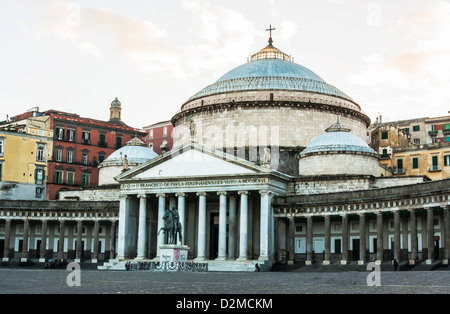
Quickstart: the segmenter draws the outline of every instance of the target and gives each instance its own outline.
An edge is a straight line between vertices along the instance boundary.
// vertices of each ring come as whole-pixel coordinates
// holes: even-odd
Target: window
[[[103,162],[105,158],[105,154],[103,153],[99,153],[98,156],[98,161],[99,163]]]
[[[82,134],[82,143],[85,144],[90,144],[90,131],[83,131]]]
[[[303,227],[302,225],[298,225],[294,227],[296,228],[295,231],[296,232],[302,232],[303,230],[302,226]]]
[[[43,188],[41,187],[36,187],[35,192],[35,198],[42,198]]]
[[[413,141],[414,144],[416,145],[420,145],[420,139],[419,138],[415,138]]]
[[[68,171],[67,173],[66,184],[71,185],[75,184],[74,183],[74,179],[75,173],[72,171]]]
[[[62,184],[63,182],[63,172],[64,174],[63,170],[55,170],[54,174],[53,183],[56,184]]]
[[[62,156],[63,150],[61,148],[57,148],[56,151],[56,160],[57,162],[61,162],[62,160]]]
[[[61,127],[57,126],[56,129],[56,136],[57,140],[63,140],[64,138],[64,127]]]
[[[90,184],[90,174],[86,173],[83,173],[81,176],[81,186],[84,187],[88,187]]]
[[[164,127],[163,128],[163,137],[167,137],[167,126],[166,126]]]
[[[419,167],[419,158],[417,157],[413,157],[412,160],[412,169],[418,169]]]
[[[35,184],[44,184],[44,178],[45,170],[43,169],[37,168],[35,172]]]
[[[4,139],[0,139],[0,157],[3,157],[4,151]]]
[[[3,164],[4,163],[0,162],[0,181],[2,181],[2,176]]]
[[[402,128],[404,129],[400,129],[407,134],[409,134],[410,129],[408,128]]]
[[[106,135],[101,133],[99,135],[99,141],[98,146],[102,147],[106,147]]]
[[[444,155],[444,166],[450,166],[450,155]]]
[[[36,160],[39,161],[45,161],[45,146],[42,144],[38,144],[37,147],[37,151]]]
[[[68,129],[67,132],[68,141],[73,142],[74,142],[75,138],[75,130],[73,129]]]
[[[67,160],[66,158],[67,163],[73,163],[73,150],[69,150],[68,148],[67,153]]]
[[[381,139],[383,139],[381,140],[388,139],[388,132],[382,132],[381,135]]]
[[[88,164],[89,158],[89,153],[87,152],[82,152],[82,163],[86,165]]]
[[[118,149],[122,147],[122,137],[120,136],[116,136],[116,149]]]
[[[153,130],[152,128],[149,132],[149,139],[153,139]]]
[[[421,131],[420,130],[420,125],[417,125],[413,126],[413,132]]]

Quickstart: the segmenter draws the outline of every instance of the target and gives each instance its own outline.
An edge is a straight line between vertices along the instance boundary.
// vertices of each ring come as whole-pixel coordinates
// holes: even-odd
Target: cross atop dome
[[[271,24],[269,27],[270,28],[265,30],[270,32],[269,43],[269,45],[272,45],[273,42],[272,37],[272,30],[275,30],[275,28],[272,28]]]

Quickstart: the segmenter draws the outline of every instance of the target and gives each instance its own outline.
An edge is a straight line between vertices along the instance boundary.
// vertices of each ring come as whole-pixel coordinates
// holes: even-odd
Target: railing
[[[132,271],[146,270],[149,271],[181,271],[204,272],[208,272],[208,263],[183,262],[156,262],[150,261],[148,262],[131,262],[129,265],[129,270]]]
[[[432,165],[434,166],[428,167],[428,172],[434,172],[441,171],[442,169],[441,167],[437,165]]]
[[[406,174],[407,170],[406,168],[394,168],[393,171],[394,174]]]

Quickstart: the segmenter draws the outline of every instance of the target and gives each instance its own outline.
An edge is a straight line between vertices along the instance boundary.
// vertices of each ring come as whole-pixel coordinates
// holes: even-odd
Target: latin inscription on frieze
[[[244,179],[235,179],[213,180],[187,181],[179,181],[157,182],[152,182],[132,183],[122,184],[120,189],[133,190],[131,189],[154,188],[160,188],[183,187],[189,187],[212,186],[221,186],[240,185],[263,184],[268,184],[268,178],[246,178]]]

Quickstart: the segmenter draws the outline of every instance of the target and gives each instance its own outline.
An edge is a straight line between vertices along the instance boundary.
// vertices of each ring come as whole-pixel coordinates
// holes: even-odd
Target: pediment
[[[270,172],[270,170],[256,165],[243,159],[201,145],[190,143],[178,149],[175,149],[147,162],[120,175],[116,179],[120,182],[132,180],[149,180],[157,178],[200,177],[212,177],[245,174],[253,174]]]

